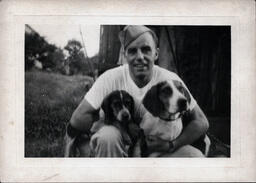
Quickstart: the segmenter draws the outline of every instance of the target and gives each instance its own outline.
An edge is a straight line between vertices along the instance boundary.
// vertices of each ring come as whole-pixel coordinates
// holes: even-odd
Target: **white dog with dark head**
[[[151,113],[146,114],[148,120],[144,120],[141,124],[141,127],[144,129],[145,135],[152,136],[156,136],[161,139],[171,141],[178,137],[182,130],[182,126],[181,115],[189,109],[189,105],[191,100],[190,96],[186,88],[182,84],[182,83],[176,80],[169,81],[164,81],[157,84],[152,87],[146,94],[143,100],[144,107]]]
[[[181,134],[183,127],[184,122],[187,115],[186,114],[190,111],[191,96],[187,89],[181,81],[175,80],[170,80],[168,81],[163,81],[151,87],[152,88],[148,91],[143,99],[143,104],[148,111],[149,111],[140,125],[144,131],[145,135],[148,139],[156,137],[167,141],[171,141],[177,138]],[[196,141],[194,146],[199,149],[207,156],[209,151],[210,141],[207,135],[204,135]],[[153,156],[158,156],[162,153],[156,151]],[[195,144],[199,144],[199,146]]]

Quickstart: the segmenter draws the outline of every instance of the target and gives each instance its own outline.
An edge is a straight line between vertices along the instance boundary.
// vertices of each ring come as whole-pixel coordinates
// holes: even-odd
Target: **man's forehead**
[[[155,42],[157,43],[157,38],[155,34],[152,30],[145,26],[141,25],[127,25],[119,34],[119,38],[121,42],[121,44],[125,47],[123,48],[127,48],[127,46],[143,34],[145,33],[149,33],[152,37]]]
[[[136,39],[130,43],[127,47],[127,49],[136,47],[151,46],[155,46],[155,42],[152,35],[150,34],[152,33],[146,32],[145,32]]]

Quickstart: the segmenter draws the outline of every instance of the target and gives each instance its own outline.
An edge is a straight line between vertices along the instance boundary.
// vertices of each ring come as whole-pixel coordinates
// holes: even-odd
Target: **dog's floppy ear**
[[[134,116],[134,107],[135,103],[134,105],[134,99],[127,91],[121,90],[123,96],[128,97],[130,98],[131,104],[129,111],[130,112],[132,117]]]
[[[177,80],[173,80],[173,82],[176,88],[184,95],[190,105],[191,99],[191,97],[187,89],[186,88],[182,83],[183,82],[181,82]]]
[[[151,87],[151,89],[147,91],[147,92],[143,99],[143,104],[146,109],[153,115],[155,116],[159,116],[160,112],[164,110],[164,106],[160,100],[159,97],[159,91],[160,87],[166,82],[161,82]]]
[[[111,106],[111,95],[109,95],[105,97],[102,103],[101,107],[104,112],[105,118],[105,123],[107,124],[111,124],[113,121],[114,116],[112,107]]]

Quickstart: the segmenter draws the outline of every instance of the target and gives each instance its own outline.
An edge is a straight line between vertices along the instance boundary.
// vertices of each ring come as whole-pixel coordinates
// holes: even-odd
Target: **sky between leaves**
[[[68,40],[75,39],[81,42],[82,44],[82,37],[80,33],[80,28],[82,33],[87,53],[88,56],[91,57],[98,53],[99,47],[100,29],[100,25],[45,25],[39,24],[41,25],[35,24],[30,24],[30,26],[42,36],[44,36],[47,41],[52,44],[55,44],[57,47],[64,48],[68,41]]]

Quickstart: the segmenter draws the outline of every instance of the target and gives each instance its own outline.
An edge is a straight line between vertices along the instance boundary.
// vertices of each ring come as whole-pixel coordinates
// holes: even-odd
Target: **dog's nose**
[[[123,113],[122,114],[122,119],[124,120],[128,120],[129,118],[129,114],[125,112]]]
[[[178,100],[178,106],[180,111],[183,111],[187,109],[187,100],[182,98]]]

